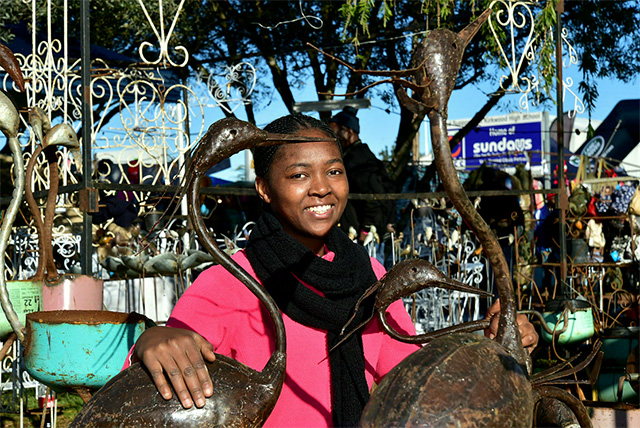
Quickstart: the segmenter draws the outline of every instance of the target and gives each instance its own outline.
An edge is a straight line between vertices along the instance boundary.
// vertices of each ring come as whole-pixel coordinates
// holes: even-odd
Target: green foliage
[[[601,78],[610,76],[626,81],[637,75],[640,68],[640,3],[630,0],[612,1],[585,0],[581,1],[564,1],[563,27],[569,30],[569,41],[576,50],[580,60],[579,65],[585,79],[577,85],[583,95],[586,108],[590,111],[595,107],[598,95],[597,87],[593,83],[596,77]],[[539,83],[535,97],[553,100],[556,92],[556,8],[559,0],[542,0],[528,3],[534,15],[532,56],[528,57],[529,70],[534,70]],[[509,56],[511,37],[506,28],[500,25],[494,25],[495,36],[486,24],[480,31],[482,39],[473,42],[466,57],[474,61],[473,71],[469,69],[469,63],[463,63],[460,76],[477,76],[476,81],[486,77],[488,73],[476,67],[486,67],[488,61],[504,70],[512,60],[503,56],[500,47]],[[426,21],[426,28],[460,28],[471,20],[477,9],[482,10],[490,5],[491,0],[421,0],[419,12]],[[345,33],[350,26],[359,25],[364,30],[372,14],[372,2],[358,2],[354,0],[347,0],[344,7]],[[522,53],[530,29],[526,26],[515,31],[513,40],[515,53]],[[404,10],[391,0],[384,0],[385,13],[396,15]],[[505,2],[494,2],[494,14],[505,7]],[[513,13],[524,13],[521,4]],[[470,82],[459,78],[459,87]],[[523,69],[520,75],[530,75],[531,71]],[[351,42],[357,42],[357,30],[355,35]],[[385,15],[385,24],[390,21]],[[484,61],[475,61],[480,57]]]
[[[555,88],[554,84],[556,80],[555,78],[556,72],[555,54],[556,50],[555,38],[553,36],[553,31],[556,25],[556,13],[555,9],[557,0],[548,0],[545,5],[537,16],[534,22],[534,34],[536,38],[538,48],[536,54],[538,75],[542,77],[543,92],[552,99]]]
[[[381,150],[378,154],[378,158],[382,160],[385,164],[389,162],[393,159],[393,153],[389,148],[388,146],[385,146],[383,150]]]
[[[312,81],[317,92],[342,93],[341,88],[356,91],[381,78],[352,72],[347,68],[307,47],[308,42],[361,70],[400,70],[408,68],[414,48],[428,30],[445,27],[458,32],[491,4],[492,0],[422,0],[418,1],[368,0],[319,1],[310,2],[186,0],[174,31],[168,42],[170,53],[175,54],[175,46],[184,46],[190,54],[188,68],[178,70],[184,77],[193,76],[198,72],[214,73],[241,61],[247,61],[256,67],[259,78],[248,109],[255,110],[269,107],[277,95],[291,111],[294,101],[293,88],[300,88]],[[577,86],[582,93],[586,108],[591,111],[597,103],[598,91],[595,81],[604,77],[628,81],[636,77],[640,68],[640,3],[636,0],[606,1],[594,0],[566,1],[562,22],[575,49],[584,78]],[[91,42],[137,60],[141,43],[149,42],[152,46],[144,52],[149,59],[159,50],[159,41],[136,0],[92,0],[91,5]],[[455,89],[488,80],[498,88],[500,71],[506,68],[510,59],[501,56],[499,45],[511,52],[511,34],[500,25],[495,25],[496,38],[488,25],[484,25],[466,49]],[[532,4],[535,21],[535,58],[522,74],[539,76],[542,97],[555,95],[555,7],[558,0],[540,0]],[[22,22],[31,25],[30,2],[0,0],[0,40],[9,40],[11,36],[6,24]],[[367,96],[394,107],[398,102],[392,85],[380,85],[367,92]],[[68,1],[69,11],[68,27],[70,37],[79,37],[79,1]],[[181,0],[162,0],[165,32],[169,30]],[[401,111],[396,148],[410,143],[410,120]],[[54,28],[64,28],[63,0],[51,0]],[[513,41],[513,51],[522,54],[529,28],[516,31]],[[157,0],[142,0],[159,31],[160,13]],[[38,7],[36,27],[44,29],[47,0],[36,0]],[[311,27],[302,16],[315,16],[322,19],[322,28]],[[332,95],[318,95],[319,99],[330,99]],[[330,113],[322,112],[320,117],[326,119]],[[496,8],[510,2],[496,2]]]
[[[42,419],[42,409],[40,409],[33,388],[27,391],[27,402],[24,404],[25,414],[22,424],[18,413],[4,413],[0,414],[0,419],[3,428],[18,428],[22,426],[25,428],[40,428]],[[84,403],[80,396],[74,393],[57,393],[57,414],[56,427],[63,428],[69,427],[72,421],[84,406]],[[3,394],[10,394],[10,391]],[[3,401],[7,398],[3,396]],[[52,409],[48,409],[49,414]]]

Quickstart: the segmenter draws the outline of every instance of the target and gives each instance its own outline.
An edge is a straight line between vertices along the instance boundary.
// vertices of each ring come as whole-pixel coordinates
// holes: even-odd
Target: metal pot
[[[24,354],[26,369],[33,378],[57,391],[84,388],[96,391],[121,370],[130,349],[146,327],[154,324],[146,316],[136,313],[125,313],[105,311],[42,311],[26,314],[26,340]]]
[[[590,305],[586,300],[570,299],[556,299],[548,302],[545,306],[545,310],[542,315],[547,327],[553,333],[549,333],[546,329],[542,329],[541,334],[542,338],[547,342],[554,340],[559,344],[579,343],[593,336],[595,332],[593,320],[593,313]]]

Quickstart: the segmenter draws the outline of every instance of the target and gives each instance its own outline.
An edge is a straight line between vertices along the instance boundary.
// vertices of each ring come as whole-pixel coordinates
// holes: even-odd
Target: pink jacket
[[[221,266],[214,266],[201,274],[178,301],[166,326],[192,329],[212,343],[216,352],[233,358],[256,370],[262,370],[274,349],[274,336],[272,324],[258,300],[246,287]],[[283,314],[287,340],[287,364],[285,384],[276,406],[266,423],[265,427],[332,427],[330,377],[326,332],[299,324]],[[366,377],[369,386],[380,381],[385,374],[419,346],[398,342],[382,332],[379,322],[375,318],[363,329]],[[415,334],[414,327],[400,300],[388,307],[387,316],[390,324],[400,332]],[[244,252],[240,251],[232,258],[251,275],[256,276]],[[384,267],[374,259],[370,259],[375,274],[379,279],[385,272]],[[330,252],[323,257],[331,262],[335,254]]]

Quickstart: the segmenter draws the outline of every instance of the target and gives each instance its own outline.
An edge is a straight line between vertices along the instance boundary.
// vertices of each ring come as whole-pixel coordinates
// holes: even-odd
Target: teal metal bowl
[[[565,344],[581,342],[593,336],[595,332],[593,320],[593,314],[591,308],[577,310],[573,313],[568,313],[567,329],[556,339],[558,344]],[[544,312],[543,317],[548,327],[552,330],[561,330],[564,326],[564,324],[561,313],[553,312]],[[552,342],[552,336],[544,330],[542,330],[542,337],[547,342]]]
[[[593,336],[595,332],[592,309],[587,301],[574,299],[570,300],[566,299],[550,300],[545,306],[545,311],[542,315],[547,327],[554,332],[565,331],[555,337],[556,343],[561,345],[581,342]],[[547,342],[552,342],[554,339],[544,328],[541,332],[541,337]],[[565,327],[564,322],[563,311],[567,311],[567,326]]]
[[[84,388],[91,390],[97,390],[121,370],[130,349],[151,321],[141,314],[103,311],[43,311],[26,314],[27,341],[24,352],[26,369],[33,378],[57,391]]]

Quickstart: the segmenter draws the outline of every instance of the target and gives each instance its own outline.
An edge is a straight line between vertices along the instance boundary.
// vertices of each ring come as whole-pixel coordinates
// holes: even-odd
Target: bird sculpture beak
[[[7,71],[9,75],[14,81],[16,85],[21,92],[25,92],[25,84],[23,75],[21,71],[20,66],[12,51],[4,45],[0,44],[0,67]]]
[[[261,146],[275,145],[279,144],[283,142],[290,143],[319,142],[337,142],[337,140],[333,138],[327,137],[304,137],[295,135],[283,134],[272,133],[268,133],[266,137],[262,143],[256,144]]]
[[[481,27],[487,20],[492,12],[490,8],[488,8],[475,20],[471,23],[464,29],[458,33],[458,35],[462,41],[464,47],[466,47]]]
[[[78,173],[83,173],[83,163],[81,151],[79,147],[74,147],[69,149],[71,154],[75,161]]]
[[[430,283],[426,286],[430,286],[468,293],[489,297],[494,295],[491,293],[463,283],[443,276],[444,277],[442,280],[438,280],[434,285]]]

